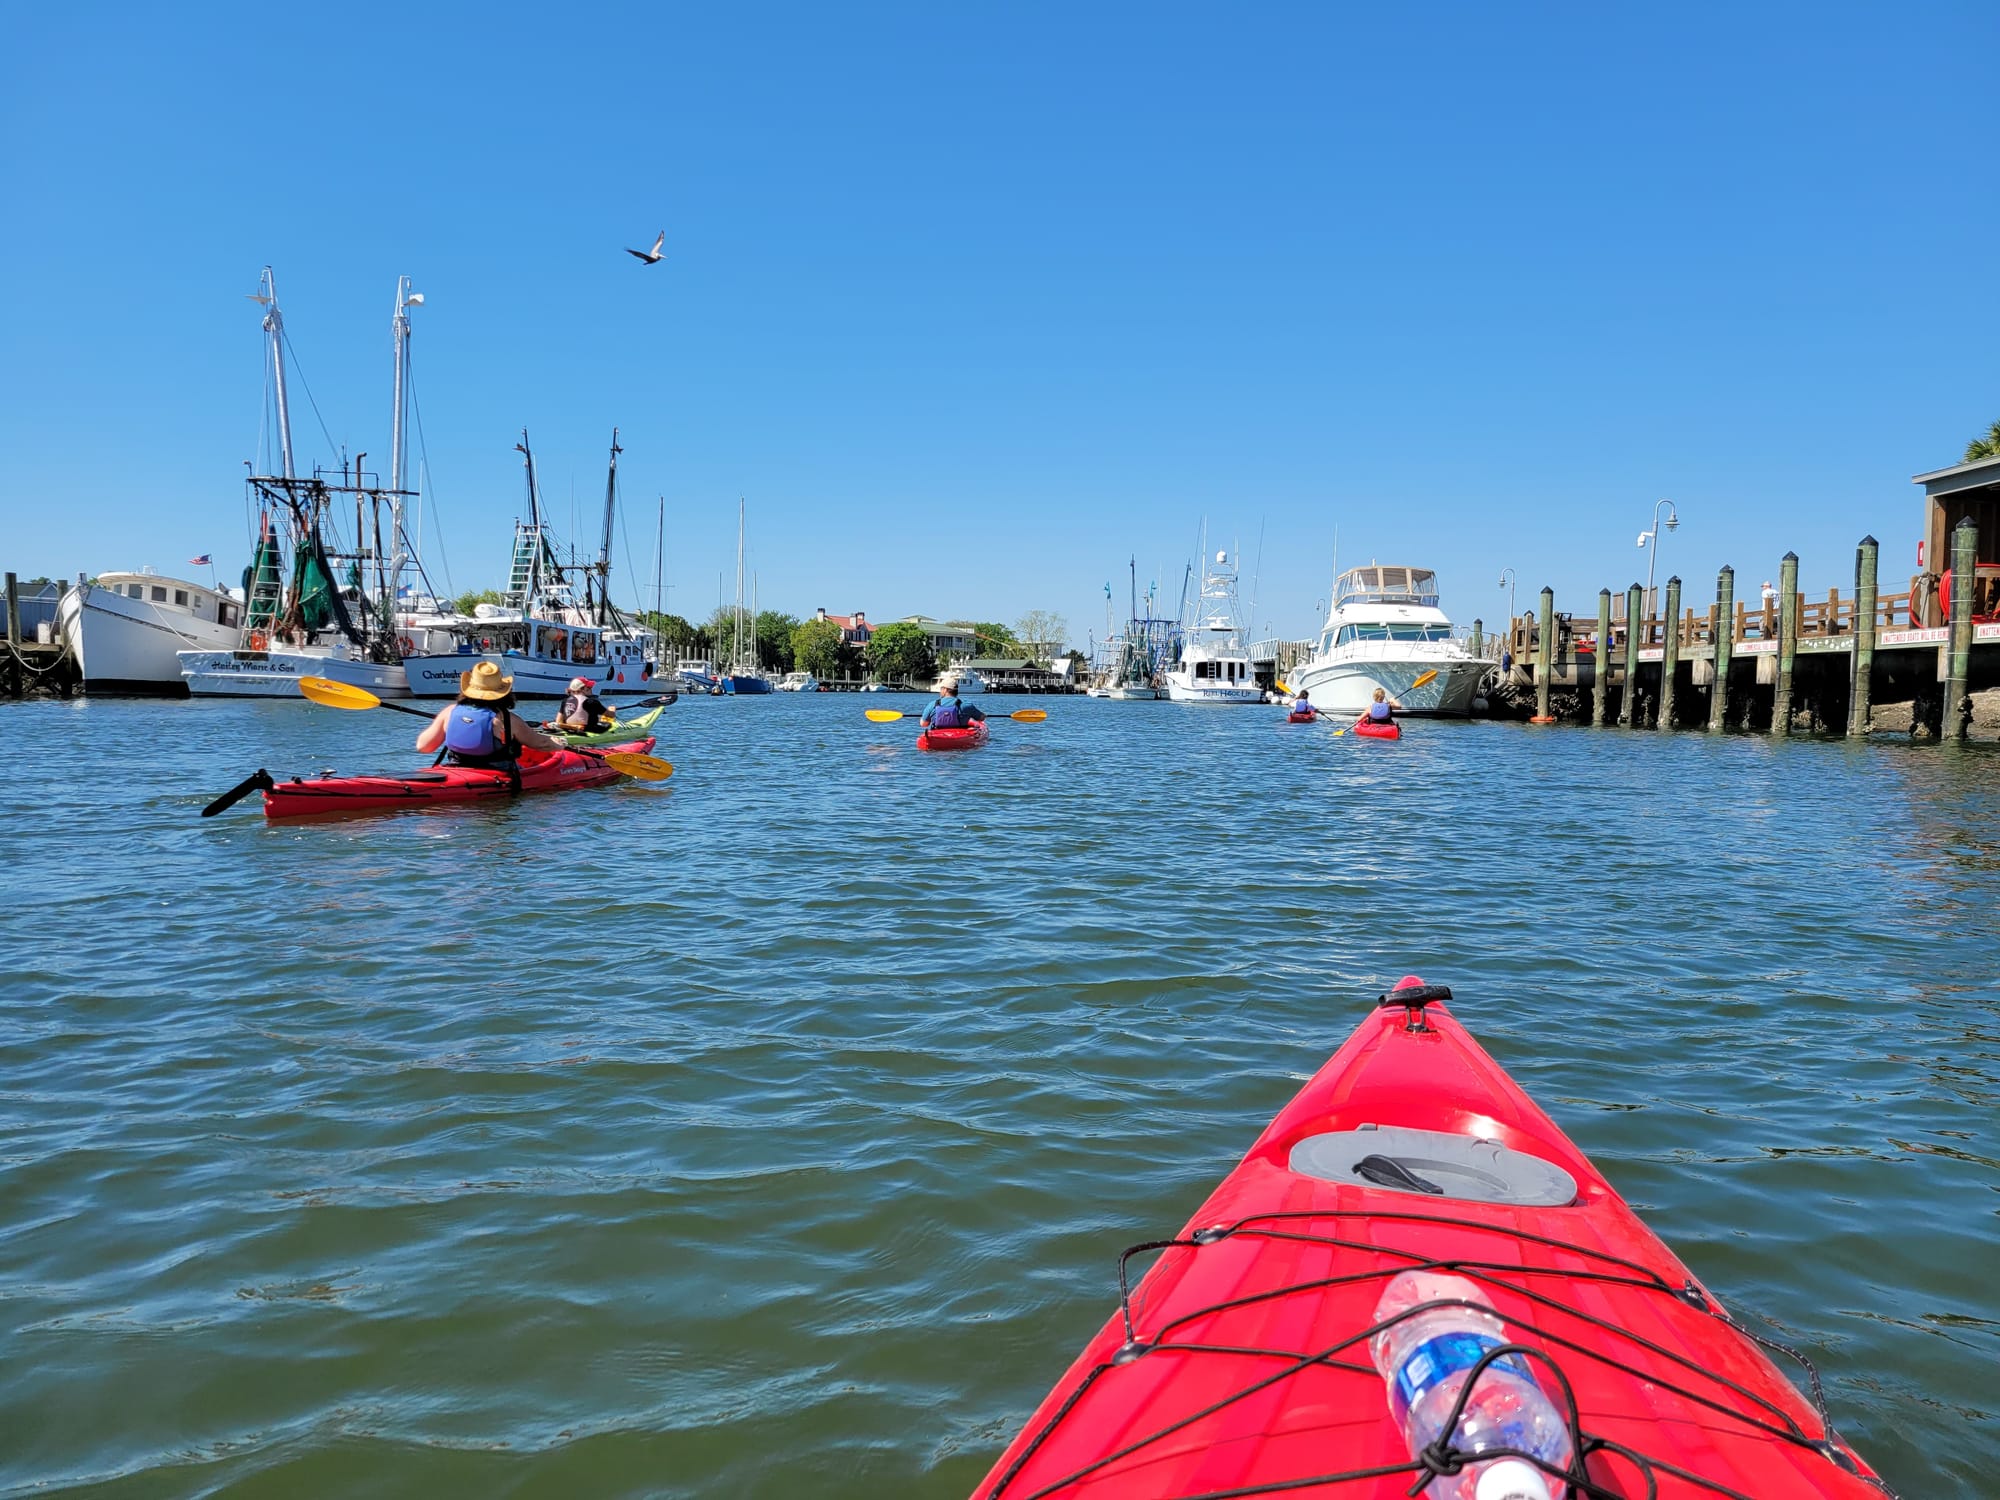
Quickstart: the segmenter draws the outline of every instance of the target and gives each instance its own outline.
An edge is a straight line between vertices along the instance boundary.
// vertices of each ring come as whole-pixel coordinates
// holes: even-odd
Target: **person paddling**
[[[1291,705],[1290,713],[1293,718],[1316,718],[1319,714],[1319,709],[1309,701],[1309,689],[1301,689],[1296,694]]]
[[[418,735],[414,747],[423,752],[442,750],[458,764],[479,767],[515,767],[524,748],[552,751],[560,748],[558,743],[514,713],[513,679],[492,663],[482,661],[461,675],[461,689],[456,702],[440,711]]]
[[[1384,688],[1377,686],[1373,691],[1372,697],[1364,712],[1361,722],[1371,722],[1379,724],[1389,724],[1394,722],[1394,711],[1402,709],[1402,705],[1396,700],[1388,696]]]
[[[594,685],[589,679],[579,676],[572,679],[551,729],[573,732],[596,733],[610,726],[616,713],[594,694]]]
[[[946,678],[938,686],[939,699],[925,710],[921,722],[927,728],[948,729],[969,727],[972,723],[983,722],[987,716],[977,706],[964,704],[958,696],[958,681],[954,678]]]

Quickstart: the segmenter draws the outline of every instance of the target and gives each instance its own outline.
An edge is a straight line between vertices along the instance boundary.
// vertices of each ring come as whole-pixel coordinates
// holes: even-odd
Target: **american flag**
[[[195,566],[212,566],[210,554],[204,554],[188,559],[189,564]]]

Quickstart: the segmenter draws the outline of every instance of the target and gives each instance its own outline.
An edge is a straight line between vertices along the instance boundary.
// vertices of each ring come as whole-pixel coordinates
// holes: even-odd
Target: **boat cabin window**
[[[186,606],[188,603],[188,595],[186,590],[175,589],[174,594],[174,604]]]
[[[593,632],[576,632],[571,639],[571,656],[574,663],[587,665],[596,663],[598,639]]]
[[[165,602],[167,596],[167,592],[164,586],[151,586],[151,597],[153,601],[161,602]]]
[[[542,627],[539,632],[539,644],[540,654],[550,661],[566,662],[570,660],[569,639],[568,631],[561,627]]]
[[[132,584],[127,586],[126,591],[127,595],[134,599],[140,599],[144,597],[144,593],[143,586],[138,584]]]
[[[226,627],[235,625],[238,621],[238,611],[236,605],[219,600],[217,617],[220,624]]]
[[[1394,624],[1372,623],[1341,626],[1335,641],[1336,646],[1355,641],[1434,642],[1446,642],[1452,638],[1450,626],[1440,623],[1402,623]]]

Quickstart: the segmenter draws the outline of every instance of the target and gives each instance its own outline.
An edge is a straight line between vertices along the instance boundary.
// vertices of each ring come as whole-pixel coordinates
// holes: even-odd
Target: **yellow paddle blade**
[[[1437,677],[1438,673],[1436,669],[1426,671],[1411,683],[1411,689],[1419,688],[1424,686]]]
[[[1332,737],[1338,737],[1349,732],[1344,728],[1338,728],[1331,731]]]
[[[672,764],[656,757],[645,754],[621,752],[605,752],[601,757],[606,764],[625,775],[641,780],[654,781],[667,779],[675,772]]]
[[[865,711],[865,717],[872,721],[880,723],[887,723],[896,721],[906,717],[903,712],[878,709],[870,709]]]
[[[1288,696],[1295,696],[1293,690],[1281,679],[1274,679],[1274,685],[1277,691]]]
[[[1023,722],[1035,723],[1045,721],[1048,716],[1046,711],[1036,710],[1020,710],[1007,715],[1011,719]]]
[[[323,678],[307,676],[299,679],[298,686],[303,695],[315,703],[340,709],[357,710],[371,709],[380,706],[382,701],[378,696],[361,688]]]

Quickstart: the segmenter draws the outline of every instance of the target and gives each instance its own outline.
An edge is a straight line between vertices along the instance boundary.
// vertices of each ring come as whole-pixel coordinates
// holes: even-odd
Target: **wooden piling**
[[[1715,613],[1711,618],[1717,622],[1713,632],[1714,672],[1708,728],[1714,733],[1726,728],[1729,700],[1729,670],[1732,654],[1735,618],[1734,581],[1733,567],[1726,565],[1719,570]]]
[[[1799,603],[1797,592],[1799,560],[1796,554],[1788,551],[1781,560],[1781,571],[1779,588],[1777,672],[1773,704],[1772,733],[1780,737],[1789,736],[1793,696],[1793,683],[1797,643]]]
[[[1877,625],[1879,542],[1870,534],[1857,546],[1856,569],[1855,643],[1850,662],[1850,713],[1847,731],[1848,737],[1865,737],[1869,732],[1872,713],[1871,685]]]
[[[18,580],[15,572],[7,571],[4,576],[5,586],[6,619],[7,637],[10,644],[18,651],[21,641]]]
[[[1482,656],[1483,640],[1483,620],[1476,617],[1472,623],[1469,645],[1469,654],[1476,658]]]
[[[1536,719],[1545,722],[1550,721],[1550,700],[1553,670],[1554,626],[1553,589],[1545,586],[1540,592],[1539,629],[1535,674],[1536,684]]]
[[[1675,709],[1675,689],[1680,643],[1680,628],[1681,582],[1676,574],[1667,581],[1663,631],[1661,687],[1655,726],[1662,731],[1672,729]]]
[[[1628,588],[1626,614],[1626,637],[1623,682],[1618,719],[1619,726],[1630,727],[1640,724],[1635,705],[1640,643],[1639,619],[1644,607],[1642,586],[1635,582]]]
[[[1593,656],[1593,684],[1592,723],[1595,727],[1607,723],[1612,631],[1611,620],[1611,594],[1607,588],[1600,591],[1597,632]]]
[[[1976,520],[1969,515],[1952,531],[1950,574],[1951,599],[1949,653],[1942,737],[1964,741],[1970,716],[1969,682],[1976,553],[1978,532]],[[9,578],[11,606],[12,574]]]

